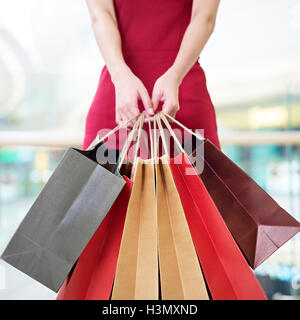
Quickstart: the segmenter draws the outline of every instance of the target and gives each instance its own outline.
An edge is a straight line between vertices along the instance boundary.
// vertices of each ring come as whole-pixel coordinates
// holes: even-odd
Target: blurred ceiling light
[[[287,123],[288,119],[288,112],[286,108],[284,106],[278,105],[279,106],[265,107],[255,106],[249,109],[249,126],[254,129],[262,128],[285,127]]]

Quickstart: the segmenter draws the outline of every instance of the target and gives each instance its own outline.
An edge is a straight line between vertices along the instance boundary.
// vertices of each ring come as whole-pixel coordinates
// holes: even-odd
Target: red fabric
[[[176,186],[179,193],[191,234],[199,259],[209,290],[214,300],[266,300],[265,294],[258,282],[244,257],[240,251],[231,234],[206,189],[187,158],[181,154],[177,159],[172,159],[170,164]],[[194,175],[186,174],[187,170],[194,171]],[[180,159],[182,156],[182,164],[178,164]]]
[[[126,213],[132,186],[132,181],[124,176],[126,183],[116,201],[104,219],[80,256],[76,265],[73,271],[65,281],[62,286],[57,296],[57,300],[109,300],[112,288],[123,230]]]
[[[115,8],[121,36],[124,59],[134,73],[141,79],[151,96],[153,86],[156,80],[172,65],[177,54],[186,28],[190,20],[192,5],[193,0],[168,0],[160,1],[138,0],[115,0]],[[180,109],[175,118],[191,129],[204,129],[204,135],[219,147],[215,111],[207,90],[205,73],[197,61],[184,78],[179,90],[179,99]],[[86,119],[85,135],[83,149],[87,148],[100,129],[107,128],[111,129],[116,126],[115,119],[115,90],[106,66],[102,70],[98,88]],[[144,110],[140,100],[139,105],[140,111]],[[108,143],[108,147],[115,147]]]

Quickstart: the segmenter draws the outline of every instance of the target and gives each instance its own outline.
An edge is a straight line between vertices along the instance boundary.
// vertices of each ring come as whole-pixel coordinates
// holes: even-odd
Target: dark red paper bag
[[[197,253],[209,290],[213,299],[218,300],[262,300],[266,299],[264,292],[255,277],[247,262],[238,247],[214,203],[199,177],[185,154],[180,154],[177,158],[171,159],[170,164],[173,176],[183,207]]]
[[[228,227],[251,267],[255,269],[257,267],[280,247],[286,242],[300,231],[300,224],[282,208],[252,179],[240,168],[215,146],[209,140],[205,140],[203,153],[200,145],[193,153],[191,160],[193,163],[192,157],[198,161],[204,161],[204,169],[200,176],[226,223]]]
[[[58,300],[108,300],[110,297],[116,268],[127,208],[130,196],[132,185],[132,181],[123,175],[126,183],[114,204],[80,256],[73,271],[63,284],[57,297]]]

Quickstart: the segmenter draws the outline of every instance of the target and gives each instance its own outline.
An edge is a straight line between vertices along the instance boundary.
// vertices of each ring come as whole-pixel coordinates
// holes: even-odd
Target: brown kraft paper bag
[[[159,263],[160,271],[161,291],[162,299],[167,300],[186,300],[190,299],[197,300],[208,300],[209,298],[199,262],[190,233],[183,209],[169,165],[165,156],[157,160],[156,169],[156,174],[158,230]]]
[[[157,217],[155,201],[155,181],[153,160],[143,160],[139,159],[136,167],[134,183],[128,207],[120,249],[112,296],[112,300],[154,300],[158,299],[159,286],[158,281],[158,263],[157,240]]]

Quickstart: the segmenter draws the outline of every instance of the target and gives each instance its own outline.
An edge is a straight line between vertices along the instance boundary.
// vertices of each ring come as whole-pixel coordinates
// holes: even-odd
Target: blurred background
[[[81,0],[9,0],[0,0],[0,251],[2,252],[7,243],[56,166],[67,146],[81,146],[83,137],[85,117],[94,95],[103,63],[94,39],[85,2]],[[300,193],[300,0],[227,0],[221,2],[215,32],[201,56],[200,62],[206,72],[209,90],[216,109],[220,136],[224,152],[240,166],[284,208],[299,220]],[[300,299],[300,241],[298,235],[281,248],[254,272],[270,299]],[[0,299],[54,299],[56,294],[0,260]]]

